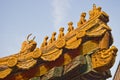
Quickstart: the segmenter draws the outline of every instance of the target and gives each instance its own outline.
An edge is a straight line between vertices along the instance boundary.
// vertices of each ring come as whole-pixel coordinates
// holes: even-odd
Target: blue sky
[[[74,26],[76,27],[76,25],[79,20],[80,14],[83,12],[87,12],[87,19],[88,17],[88,11],[92,8],[92,4],[94,3],[98,6],[101,6],[103,11],[104,11],[107,13],[108,13],[110,20],[108,24],[112,29],[112,33],[114,40],[114,44],[119,50],[120,48],[120,38],[119,34],[120,29],[119,25],[120,15],[120,10],[118,9],[120,4],[120,1],[110,0],[0,0],[0,38],[1,36],[0,42],[1,46],[0,47],[0,57],[2,57],[17,53],[18,52],[19,52],[22,42],[25,40],[27,35],[31,33],[34,35],[32,36],[36,36],[36,39],[35,39],[38,44],[37,47],[39,47],[42,42],[44,37],[47,35],[50,37],[53,31],[54,33],[54,31],[58,32],[58,31],[61,26],[65,28],[66,31],[67,29],[67,23],[70,21],[72,21]],[[117,58],[115,64],[112,69],[111,67],[112,73],[113,74],[114,74],[117,67],[118,63],[120,60],[120,55],[118,50],[118,53]],[[112,80],[112,77],[111,79],[108,80]]]

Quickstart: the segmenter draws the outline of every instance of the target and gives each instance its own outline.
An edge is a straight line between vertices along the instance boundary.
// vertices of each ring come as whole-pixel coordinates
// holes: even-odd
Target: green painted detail
[[[55,67],[50,70],[49,69],[49,73],[48,71],[42,78],[41,76],[41,80],[57,80],[59,76],[60,78],[62,76],[63,68],[64,67]]]
[[[63,71],[63,67],[56,67],[54,71],[54,76],[56,77],[60,77],[61,76]]]
[[[85,71],[86,61],[85,57],[83,55],[79,55],[81,56],[78,56],[71,61],[72,62],[64,66],[64,73],[62,74],[67,74],[69,72],[73,70],[73,72],[75,68],[79,68],[79,72],[81,73]]]
[[[35,78],[31,78],[30,80],[40,80],[40,77],[33,77]]]

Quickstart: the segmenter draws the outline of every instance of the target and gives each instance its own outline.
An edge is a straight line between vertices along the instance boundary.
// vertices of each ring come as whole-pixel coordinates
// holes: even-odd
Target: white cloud
[[[52,4],[53,8],[53,14],[54,20],[53,21],[55,29],[58,31],[58,28],[62,25],[65,20],[65,18],[68,14],[68,11],[70,7],[70,0],[53,0]]]

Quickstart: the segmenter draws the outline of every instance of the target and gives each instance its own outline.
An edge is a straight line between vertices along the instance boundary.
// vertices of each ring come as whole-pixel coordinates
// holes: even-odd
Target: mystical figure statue
[[[51,40],[52,44],[56,39],[55,34],[56,36],[56,32],[53,32],[52,35]]]
[[[35,37],[34,35],[33,39],[29,40],[29,37],[33,34],[29,34],[27,37],[27,41],[25,41],[22,43],[22,47],[21,48],[20,53],[28,53],[33,51],[36,47],[37,43],[34,41]]]
[[[64,28],[62,26],[59,30],[59,31],[58,39],[62,39],[60,38],[64,37]]]
[[[99,15],[101,11],[102,8],[100,7],[97,8],[95,4],[93,4],[93,9],[89,11],[89,19],[93,18],[95,16]]]
[[[95,15],[96,10],[96,6],[97,5],[93,4],[93,9],[89,11],[89,19],[93,18]]]
[[[47,43],[48,37],[47,35],[44,39],[43,43],[42,43],[41,47],[43,47],[47,46]]]
[[[74,31],[73,22],[69,22],[68,25],[68,33],[72,31],[73,29]]]
[[[99,7],[98,7],[95,12],[95,15],[99,15],[101,13],[101,9],[103,8]]]
[[[85,16],[86,18],[86,14],[87,13],[83,12],[80,17],[80,19],[78,23],[77,24],[78,28],[79,27],[86,22]]]

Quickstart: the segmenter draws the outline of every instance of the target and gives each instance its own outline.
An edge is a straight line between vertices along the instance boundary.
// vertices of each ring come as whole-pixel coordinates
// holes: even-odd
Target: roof
[[[64,80],[69,75],[75,76],[80,79],[85,80],[96,78],[96,80],[98,80],[101,78],[107,79],[110,75],[111,74],[107,75],[109,73],[109,69],[113,66],[115,59],[117,51],[117,49],[115,46],[109,47],[112,45],[113,41],[110,28],[107,24],[108,20],[109,22],[109,17],[106,13],[102,11],[102,12],[97,13],[97,14],[87,21],[82,18],[82,23],[78,22],[79,25],[74,29],[72,25],[68,26],[69,30],[67,34],[63,35],[64,33],[62,32],[63,30],[59,33],[61,38],[57,39],[56,39],[55,35],[57,34],[52,35],[51,40],[49,45],[46,37],[43,42],[41,47],[39,48],[36,47],[37,43],[34,41],[34,37],[32,40],[28,40],[28,39],[31,34],[27,36],[27,40],[23,42],[21,49],[21,51],[16,54],[6,57],[0,58],[0,79],[18,80],[23,79],[29,79],[36,76],[40,76],[44,80],[44,77],[46,80],[46,75],[51,79],[55,78],[54,80],[59,78],[59,79],[63,78]],[[72,75],[72,73],[78,72],[78,75]],[[58,71],[61,73],[56,73]],[[50,76],[51,72],[53,72],[52,75],[51,74]],[[56,74],[54,77],[54,73]],[[96,77],[92,76],[95,75]],[[81,70],[80,72],[78,71]]]

